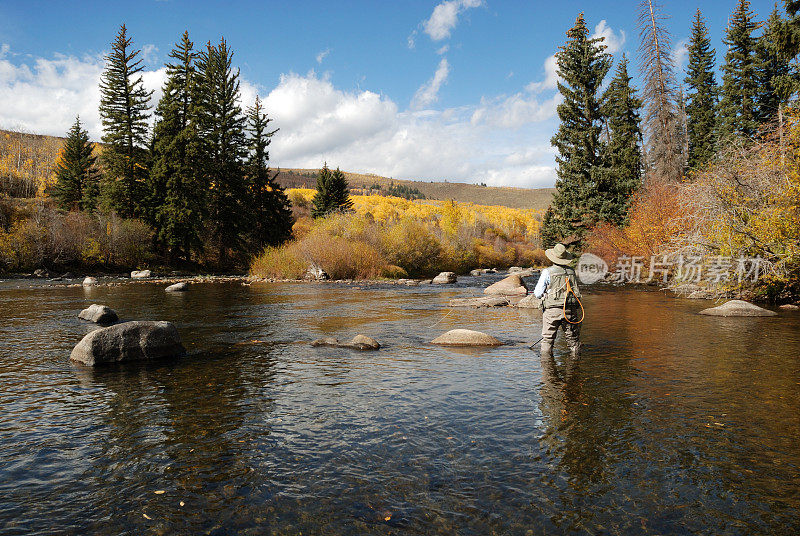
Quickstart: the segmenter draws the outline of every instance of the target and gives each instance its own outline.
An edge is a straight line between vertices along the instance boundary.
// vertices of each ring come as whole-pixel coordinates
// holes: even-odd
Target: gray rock
[[[731,300],[717,307],[702,310],[699,314],[714,316],[733,317],[757,317],[776,316],[777,313],[760,307],[748,302],[741,300]]]
[[[457,282],[457,275],[453,272],[442,272],[434,278],[431,282],[433,284],[451,284]]]
[[[94,304],[81,311],[78,315],[79,318],[85,320],[101,324],[109,324],[118,321],[118,316],[115,311],[104,305]]]
[[[785,304],[778,307],[783,310],[788,310],[795,311],[800,310],[800,306],[792,304]]]
[[[451,307],[471,307],[476,308],[509,306],[509,302],[508,298],[499,296],[484,296],[486,297],[462,298],[451,299],[448,305]]]
[[[90,332],[76,345],[71,354],[70,359],[89,366],[97,366],[103,364],[184,356],[186,352],[177,330],[171,322],[133,321],[119,324]]]
[[[83,281],[82,284],[84,287],[93,286],[97,285],[97,279],[93,277],[89,276],[90,277],[86,277]]]
[[[526,296],[517,302],[512,304],[513,306],[518,308],[537,309],[541,309],[541,300],[537,298],[532,294]]]
[[[397,284],[402,284],[408,286],[418,286],[421,282],[418,280],[403,278],[397,280]]]
[[[179,282],[165,288],[166,293],[167,292],[180,292],[188,290],[188,284],[185,282]]]
[[[526,295],[528,291],[527,287],[518,272],[510,275],[503,279],[491,285],[484,290],[484,294],[507,296]]]
[[[138,271],[132,271],[131,274],[131,278],[136,279],[148,278],[151,277],[151,271],[149,270],[140,270]]]
[[[513,266],[508,269],[508,273],[511,274],[521,272],[524,270],[522,267],[514,266]]]
[[[374,338],[359,334],[354,337],[348,342],[340,342],[337,338],[329,337],[318,339],[311,342],[311,347],[326,347],[345,348],[357,350],[378,350],[381,346]]]
[[[320,267],[316,264],[312,264],[308,269],[305,275],[305,279],[310,280],[326,280],[330,279],[329,275]]]
[[[496,270],[492,269],[482,268],[478,269],[471,270],[470,275],[473,276],[481,276],[483,275],[496,273]]]
[[[448,346],[498,346],[503,344],[499,340],[492,336],[478,331],[463,329],[454,329],[443,334],[433,340],[432,344]]]

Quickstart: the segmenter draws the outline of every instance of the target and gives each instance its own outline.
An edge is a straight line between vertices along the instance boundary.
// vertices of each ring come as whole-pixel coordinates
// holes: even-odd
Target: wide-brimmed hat
[[[546,257],[553,263],[558,265],[567,266],[571,264],[573,260],[573,256],[566,248],[563,244],[559,243],[552,248],[545,251]]]

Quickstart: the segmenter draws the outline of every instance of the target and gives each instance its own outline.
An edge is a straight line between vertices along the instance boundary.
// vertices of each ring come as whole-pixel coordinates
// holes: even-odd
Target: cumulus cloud
[[[551,55],[544,61],[544,70],[545,76],[543,81],[530,83],[526,88],[528,91],[537,92],[548,90],[556,89],[558,77],[557,72],[557,60],[555,55]]]
[[[592,35],[591,38],[604,38],[603,44],[607,47],[606,52],[613,54],[621,50],[625,43],[626,39],[625,32],[621,30],[618,36],[608,24],[606,20],[601,20],[596,26]]]
[[[411,108],[403,110],[387,96],[368,90],[345,90],[335,87],[329,78],[311,71],[305,75],[284,74],[276,87],[269,89],[241,79],[242,108],[253,104],[256,94],[261,94],[266,111],[280,130],[271,144],[272,166],[277,167],[316,167],[325,161],[343,169],[403,178],[462,181],[511,186],[552,186],[555,178],[549,139],[553,132],[552,110],[557,102],[553,99],[537,100],[533,94],[523,90],[510,96],[485,99],[475,105],[441,110]],[[97,108],[100,100],[99,83],[103,62],[101,56],[59,56],[22,61],[7,47],[0,47],[0,126],[47,134],[64,135],[78,113],[94,140],[100,139],[101,126]],[[164,68],[142,72],[145,87],[155,90],[153,104],[159,97],[166,75]],[[424,87],[429,88],[424,99],[432,99],[445,80],[449,65],[440,63],[436,74]]]
[[[435,7],[429,19],[422,23],[424,32],[434,41],[439,41],[450,37],[451,32],[457,24],[459,15],[467,9],[478,7],[483,5],[483,0],[446,0]]]
[[[331,51],[329,47],[317,54],[316,58],[317,64],[321,64],[324,59],[329,55]]]
[[[411,107],[414,109],[421,109],[435,102],[438,98],[438,93],[441,87],[446,81],[450,71],[450,67],[446,58],[442,58],[433,77],[419,88],[413,97]]]

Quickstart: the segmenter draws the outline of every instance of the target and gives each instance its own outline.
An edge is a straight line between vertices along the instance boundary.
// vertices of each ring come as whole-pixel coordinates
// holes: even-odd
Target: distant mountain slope
[[[374,185],[379,185],[384,193],[391,184],[403,185],[421,192],[426,198],[439,200],[452,199],[459,202],[470,202],[475,204],[504,206],[512,208],[545,210],[549,206],[555,188],[530,189],[505,187],[491,187],[455,182],[441,182],[392,179],[372,174],[353,173],[344,171],[352,190],[367,190]],[[39,184],[49,176],[63,142],[63,137],[14,132],[0,129],[0,191],[22,196],[32,195],[37,191]],[[277,180],[284,188],[315,187],[318,169],[281,169]]]
[[[439,200],[452,199],[459,202],[470,202],[475,204],[505,206],[512,208],[545,210],[549,206],[555,189],[551,188],[530,189],[506,187],[492,187],[456,182],[441,182],[392,179],[376,175],[344,172],[352,189],[367,190],[374,184],[380,185],[384,192],[392,183],[418,189],[426,198]],[[315,188],[318,169],[280,169],[277,181],[285,188]]]

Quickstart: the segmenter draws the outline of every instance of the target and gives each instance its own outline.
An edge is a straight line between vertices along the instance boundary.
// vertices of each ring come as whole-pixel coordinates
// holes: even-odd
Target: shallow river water
[[[551,363],[526,347],[540,336],[541,314],[526,309],[447,309],[449,298],[478,295],[489,280],[466,278],[454,288],[322,284],[210,283],[193,285],[188,293],[164,293],[164,284],[142,283],[87,289],[24,281],[0,282],[0,532],[4,534],[306,534],[797,534],[800,525],[800,313],[781,312],[779,317],[726,319],[695,314],[709,303],[676,299],[657,292],[593,289],[585,297],[584,351],[579,362],[569,360],[561,341]],[[189,353],[184,359],[91,370],[69,362],[69,351],[93,326],[75,317],[90,303],[104,303],[124,319],[170,320],[177,325]],[[447,349],[428,344],[437,335],[457,327],[485,330],[508,344],[485,350]],[[376,352],[310,347],[308,341],[325,335],[346,339],[359,332],[377,338],[385,347]]]

